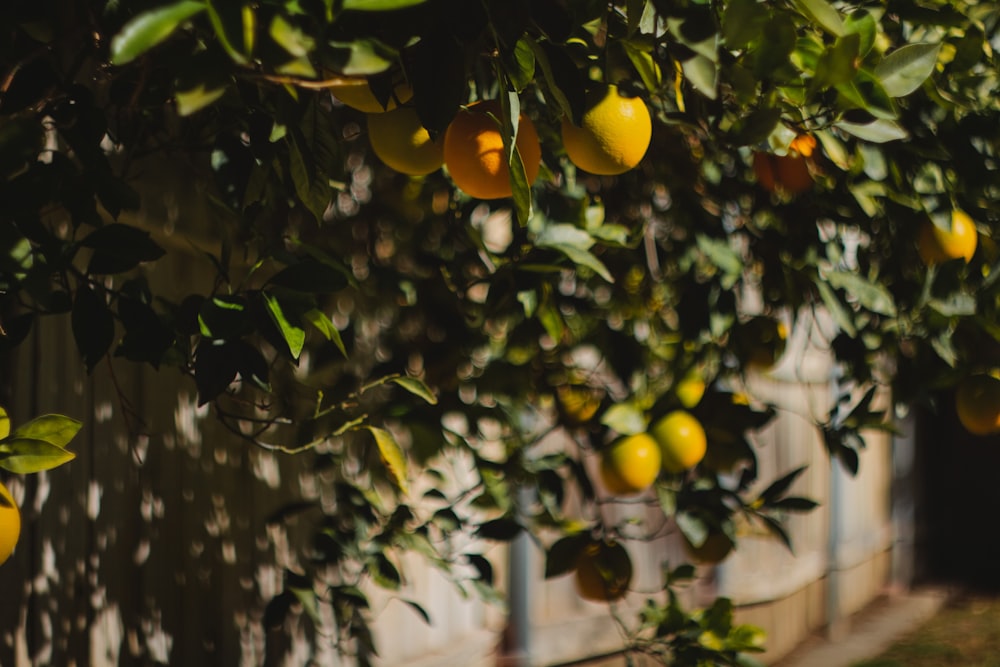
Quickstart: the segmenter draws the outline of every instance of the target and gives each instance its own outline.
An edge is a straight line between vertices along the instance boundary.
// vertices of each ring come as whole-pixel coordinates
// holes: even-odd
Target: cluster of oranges
[[[478,101],[461,108],[442,136],[432,137],[409,102],[413,94],[410,86],[400,81],[385,107],[379,102],[365,80],[339,85],[330,90],[343,103],[367,114],[368,135],[373,152],[388,166],[396,171],[414,176],[427,175],[444,166],[458,188],[477,199],[494,199],[511,196],[512,190],[508,161],[500,125],[501,107],[497,100]],[[570,161],[579,168],[596,175],[614,175],[623,173],[637,166],[645,154],[652,136],[652,118],[641,98],[624,96],[614,85],[603,85],[590,90],[580,126],[565,118],[561,129],[564,149]],[[531,119],[523,113],[518,118],[515,144],[529,185],[538,177],[541,164],[541,147],[538,133]]]

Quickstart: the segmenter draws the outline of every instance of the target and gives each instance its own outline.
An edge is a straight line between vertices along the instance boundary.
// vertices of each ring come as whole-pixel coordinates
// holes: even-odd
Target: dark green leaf
[[[513,519],[504,517],[488,521],[479,525],[476,531],[476,536],[486,539],[505,542],[509,542],[522,532],[523,527],[520,523]]]
[[[313,258],[309,258],[289,265],[269,279],[268,284],[306,293],[327,293],[337,291],[347,286],[348,282],[345,272]]]
[[[769,18],[769,11],[765,5],[754,0],[732,0],[726,7],[722,19],[722,38],[727,47],[734,50],[744,48],[759,36]]]
[[[806,469],[806,466],[801,466],[775,481],[770,485],[759,495],[759,499],[766,507],[783,496],[791,486]]]
[[[71,315],[71,327],[77,347],[83,358],[89,374],[94,367],[105,355],[113,342],[115,329],[113,316],[104,299],[88,286],[82,286],[77,291]]]
[[[575,569],[578,558],[583,549],[590,539],[587,533],[573,533],[558,540],[548,549],[546,556],[544,578],[549,579],[563,575]]]
[[[488,585],[492,586],[494,581],[493,571],[493,567],[489,560],[483,556],[478,554],[467,554],[466,558],[471,565],[477,570],[478,578]]]
[[[80,242],[81,246],[94,250],[88,265],[88,273],[105,274],[122,273],[136,267],[143,262],[157,260],[165,254],[164,250],[150,238],[150,233],[122,223],[113,223],[100,228],[89,234]]]
[[[369,563],[367,569],[373,580],[379,586],[391,590],[397,590],[401,587],[402,581],[401,575],[396,567],[388,558],[384,553],[377,553]]]
[[[405,603],[419,615],[426,624],[431,625],[431,619],[429,614],[423,606],[416,602],[408,599],[401,600]]]

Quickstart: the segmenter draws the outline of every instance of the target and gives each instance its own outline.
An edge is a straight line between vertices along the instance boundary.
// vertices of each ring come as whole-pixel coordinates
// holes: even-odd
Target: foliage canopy
[[[772,362],[785,338],[760,340],[760,324],[814,326],[818,310],[835,325],[827,340],[842,370],[844,397],[819,424],[831,454],[856,471],[862,428],[886,428],[885,416],[871,407],[876,388],[888,386],[899,402],[931,402],[937,392],[1000,363],[998,253],[993,238],[1000,214],[997,36],[1000,9],[994,3],[938,0],[875,2],[716,0],[269,0],[265,2],[40,0],[3,3],[0,54],[0,347],[14,349],[42,316],[67,321],[88,371],[111,358],[181,370],[231,431],[257,446],[312,455],[332,472],[336,509],[322,519],[312,550],[317,578],[289,573],[288,589],[268,606],[268,620],[277,624],[293,601],[329,601],[344,648],[371,655],[361,580],[398,588],[396,550],[418,551],[445,570],[465,563],[479,573],[468,584],[489,595],[493,570],[480,554],[451,551],[447,537],[470,531],[485,539],[508,540],[526,529],[552,536],[547,575],[566,573],[589,540],[628,538],[628,526],[606,524],[596,506],[608,500],[584,460],[619,436],[634,434],[681,405],[674,387],[694,370],[710,387],[691,413],[709,427],[707,461],[689,472],[661,474],[654,493],[665,514],[696,547],[744,515],[785,537],[779,516],[813,506],[788,492],[797,470],[750,498],[757,471],[747,434],[771,420],[774,409],[738,400],[745,371]],[[411,107],[432,139],[441,136],[464,104],[495,98],[513,196],[481,202],[455,188],[446,169],[415,178],[391,171],[369,149],[364,113],[343,104],[331,90],[364,78],[378,101]],[[567,158],[559,130],[563,118],[580,124],[590,91],[609,84],[642,101],[653,115],[652,142],[638,167],[614,178],[587,174]],[[642,619],[660,642],[643,650],[671,651],[688,665],[760,648],[752,629],[733,626],[725,600],[698,616],[681,611],[671,591],[666,607],[651,602]],[[916,245],[926,220],[947,231],[956,210],[974,220],[980,243],[973,257],[924,265]],[[202,201],[200,220],[150,220],[148,197],[160,171],[185,174],[174,199]],[[211,274],[192,295],[153,289],[148,269],[173,255]],[[516,140],[521,113],[536,126],[542,149],[541,174],[532,184]],[[712,468],[713,441],[736,449],[737,475]],[[410,486],[419,475],[438,475],[440,486],[414,498]],[[454,461],[470,462],[469,484],[448,486]],[[574,444],[555,451],[535,446],[558,429]],[[665,572],[666,590],[691,575],[684,566]],[[564,504],[571,486],[583,495],[582,515]],[[411,101],[395,97],[400,79],[413,88]],[[719,641],[704,645],[706,627]]]

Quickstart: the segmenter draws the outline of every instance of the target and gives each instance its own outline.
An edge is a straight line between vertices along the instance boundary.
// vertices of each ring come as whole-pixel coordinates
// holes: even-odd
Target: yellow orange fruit
[[[956,408],[958,419],[965,429],[976,435],[988,435],[1000,432],[1000,379],[990,374],[978,373],[967,377],[958,384],[955,394]]]
[[[571,162],[579,168],[596,175],[615,175],[623,173],[637,166],[644,156],[651,141],[652,125],[650,112],[640,97],[626,97],[613,85],[606,85],[588,92],[586,109],[582,117],[580,126],[575,126],[570,118],[563,118],[561,129],[564,147]]]
[[[381,113],[395,109],[398,105],[407,103],[413,97],[413,92],[409,84],[401,80],[394,82],[392,93],[389,97],[385,106],[378,100],[367,79],[360,78],[355,80],[350,80],[328,87],[334,96],[344,104],[356,110],[371,114]]]
[[[480,199],[493,199],[511,196],[512,192],[508,162],[498,121],[501,115],[501,106],[495,99],[475,103],[459,111],[446,130],[444,142],[444,159],[449,173],[456,186],[472,197]],[[527,116],[520,114],[515,144],[523,164],[528,183],[532,183],[539,173],[541,161],[541,148],[536,128]]]
[[[694,408],[701,400],[706,390],[706,383],[701,374],[697,371],[692,371],[683,377],[674,387],[674,392],[682,406],[689,409]]]
[[[600,472],[603,483],[610,492],[617,495],[627,495],[639,493],[646,489],[657,479],[661,466],[661,453],[656,441],[645,432],[621,437],[601,454]]]
[[[0,564],[4,563],[10,556],[18,542],[21,526],[21,520],[20,513],[8,489],[0,482]]]
[[[440,168],[443,163],[443,137],[433,140],[428,132],[423,126],[415,110],[409,107],[401,107],[384,113],[369,114],[367,118],[369,140],[374,152],[387,166],[401,173],[417,176],[429,174]]]
[[[580,597],[593,602],[610,602],[618,600],[625,596],[631,583],[633,572],[632,562],[624,546],[613,540],[594,540],[586,545],[577,559],[574,577],[576,587]]]
[[[967,264],[974,256],[978,243],[978,234],[974,221],[963,211],[956,209],[952,213],[950,230],[941,229],[928,219],[923,222],[918,233],[917,242],[918,251],[923,262],[928,266],[956,259],[963,258]]]
[[[653,424],[649,432],[659,446],[661,457],[661,464],[664,470],[671,473],[680,473],[695,466],[704,458],[707,448],[707,439],[705,431],[699,420],[685,410],[674,410]]]

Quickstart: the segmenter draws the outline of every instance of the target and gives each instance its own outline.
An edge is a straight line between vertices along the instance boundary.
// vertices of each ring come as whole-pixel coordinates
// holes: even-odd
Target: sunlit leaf
[[[369,425],[364,427],[372,434],[379,452],[379,457],[389,474],[390,479],[403,494],[408,493],[408,484],[406,455],[392,434],[387,430]]]
[[[843,20],[839,12],[830,4],[824,0],[793,0],[793,4],[806,16],[819,25],[825,30],[833,35],[838,37],[844,35],[846,31]]]
[[[127,63],[164,41],[184,22],[207,8],[203,2],[186,0],[147,11],[130,20],[111,41],[111,64],[122,65]]]
[[[17,474],[31,474],[54,468],[74,459],[76,454],[58,445],[42,440],[19,437],[9,437],[0,442],[0,467]]]
[[[433,405],[437,404],[437,397],[430,388],[420,378],[405,376],[392,378],[391,382],[399,386],[430,404]]]
[[[901,97],[909,94],[919,88],[922,84],[933,72],[936,65],[941,44],[916,43],[903,46],[890,53],[877,64],[875,74],[888,94],[893,97]]]
[[[21,438],[45,441],[58,447],[65,448],[82,427],[82,422],[63,415],[53,414],[45,414],[37,417],[17,427],[10,436],[14,438]]]
[[[302,327],[290,321],[285,309],[277,296],[265,292],[262,296],[269,316],[281,334],[293,359],[297,359],[300,355],[305,342],[305,332]]]

